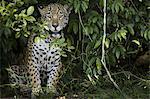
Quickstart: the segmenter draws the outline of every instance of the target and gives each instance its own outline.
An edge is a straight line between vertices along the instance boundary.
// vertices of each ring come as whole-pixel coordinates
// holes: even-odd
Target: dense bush
[[[90,93],[95,91],[99,88],[106,88],[103,86],[112,86],[107,82],[108,78],[105,70],[101,62],[102,50],[103,28],[103,6],[103,0],[57,0],[57,3],[68,4],[73,8],[68,26],[63,31],[65,35],[66,40],[58,41],[64,49],[63,55],[66,56],[65,51],[69,52],[66,58],[63,58],[63,62],[65,67],[65,71],[59,84],[60,88],[60,92],[63,94],[66,93],[66,90],[71,90],[71,92],[77,92]],[[107,67],[112,74],[114,79],[120,84],[117,85],[121,86],[121,90],[126,91],[123,86],[127,86],[128,88],[128,83],[132,83],[133,77],[137,79],[136,83],[142,85],[142,87],[147,88],[148,86],[147,82],[149,82],[147,75],[148,71],[145,72],[145,68],[148,69],[148,64],[139,64],[137,67],[136,62],[137,58],[143,53],[149,50],[150,42],[149,12],[150,8],[148,4],[150,3],[149,0],[107,0],[107,30],[105,42],[105,55],[106,59]],[[47,0],[2,0],[0,3],[0,40],[1,44],[0,48],[1,52],[0,63],[1,68],[5,68],[12,64],[16,63],[19,56],[23,49],[26,45],[27,39],[32,33],[36,33],[40,34],[38,39],[43,36],[40,33],[46,29],[45,22],[41,22],[39,19],[40,16],[36,6],[38,4],[47,3]],[[49,0],[48,3],[54,3],[56,0]],[[92,88],[92,90],[88,90],[88,88]],[[123,81],[128,80],[127,83]],[[140,77],[143,77],[142,81]],[[70,46],[73,45],[74,47]]]

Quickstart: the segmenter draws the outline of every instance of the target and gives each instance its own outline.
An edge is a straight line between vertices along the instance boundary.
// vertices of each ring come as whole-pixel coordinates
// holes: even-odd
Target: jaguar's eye
[[[62,14],[61,10],[59,13],[60,14]]]
[[[61,20],[64,16],[65,15],[60,15],[59,19],[60,18]]]
[[[47,14],[46,17],[47,18],[51,18],[51,15]]]

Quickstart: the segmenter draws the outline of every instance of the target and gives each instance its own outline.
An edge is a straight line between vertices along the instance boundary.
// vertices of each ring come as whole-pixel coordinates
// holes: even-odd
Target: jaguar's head
[[[69,17],[70,11],[71,13],[71,9],[70,7],[66,5],[56,4],[50,4],[47,6],[39,6],[38,8],[43,20],[47,21],[48,25],[48,28],[54,33],[56,33],[63,29],[68,23]]]

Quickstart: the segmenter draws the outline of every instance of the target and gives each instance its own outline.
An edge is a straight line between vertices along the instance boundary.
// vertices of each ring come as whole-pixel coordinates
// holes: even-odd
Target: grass
[[[124,73],[120,73],[122,74],[113,75],[113,77],[119,86],[122,92],[121,92],[114,87],[114,86],[107,76],[102,76],[98,79],[94,85],[85,77],[75,78],[73,78],[73,76],[70,77],[66,75],[63,75],[58,84],[57,89],[58,93],[56,94],[40,94],[40,96],[36,98],[39,99],[51,99],[49,98],[58,99],[64,98],[69,99],[104,99],[149,99],[150,97],[150,81],[145,79],[141,79],[134,75],[131,75],[130,73],[130,77],[129,79],[127,75],[126,77]],[[8,82],[1,82],[0,89],[0,99],[6,98],[9,99],[17,99],[28,98],[29,96],[26,97],[21,94],[18,90],[18,88],[9,84],[5,84]],[[145,77],[145,78],[149,79],[146,77]],[[66,74],[68,74],[67,72]]]
[[[137,86],[139,85],[129,82],[131,83],[124,82],[126,83],[128,83],[124,85],[126,86],[119,87],[123,90],[122,91],[123,94],[122,94],[116,89],[115,88],[112,84],[108,83],[107,82],[107,86],[105,82],[104,86],[100,85],[99,86],[97,85],[90,85],[88,89],[88,90],[85,91],[85,88],[81,88],[81,90],[78,89],[78,88],[75,90],[73,90],[73,87],[71,91],[65,90],[64,91],[62,94],[54,95],[50,94],[52,95],[46,95],[44,94],[39,96],[38,98],[41,99],[47,99],[49,97],[55,97],[53,96],[60,97],[66,97],[66,99],[74,98],[79,99],[85,98],[90,99],[94,99],[92,98],[97,99],[149,99],[149,90],[148,86],[147,88],[145,88],[141,86]],[[4,88],[0,88],[1,90],[1,98],[16,97],[24,97],[16,93],[15,89],[13,89],[7,86],[7,87],[5,86]]]

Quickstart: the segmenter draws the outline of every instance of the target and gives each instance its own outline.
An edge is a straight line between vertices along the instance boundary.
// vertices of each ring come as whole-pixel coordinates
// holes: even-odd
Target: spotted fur
[[[53,32],[57,32],[61,30],[67,25],[69,16],[71,9],[66,5],[62,6],[64,5],[58,4],[51,4],[45,7],[40,7],[38,8],[41,14],[42,18],[43,19],[47,21],[49,29]]]
[[[41,6],[38,8],[41,15],[41,19],[46,20],[48,24],[48,28],[54,33],[48,35],[45,39],[40,39],[40,41],[38,42],[34,42],[34,40],[37,36],[38,35],[34,34],[29,37],[28,44],[25,57],[24,58],[24,65],[22,66],[18,66],[14,65],[9,72],[11,80],[10,79],[11,83],[23,84],[25,83],[31,85],[32,90],[32,94],[38,95],[37,94],[42,90],[41,86],[42,88],[43,83],[45,83],[48,89],[48,91],[55,92],[55,85],[57,84],[62,65],[61,61],[60,48],[58,47],[52,46],[51,43],[54,39],[59,38],[62,36],[56,32],[58,32],[64,28],[67,25],[69,17],[70,11],[71,10],[67,5],[55,4],[50,4],[47,6],[41,7]],[[23,76],[23,79],[22,79],[17,76]],[[23,67],[24,69],[21,68]],[[46,84],[45,82],[46,79]]]

